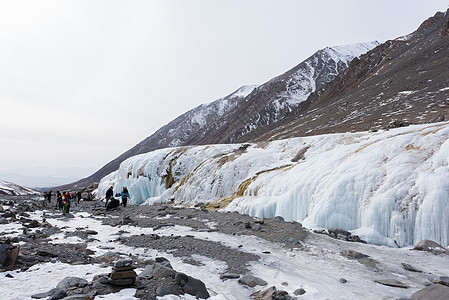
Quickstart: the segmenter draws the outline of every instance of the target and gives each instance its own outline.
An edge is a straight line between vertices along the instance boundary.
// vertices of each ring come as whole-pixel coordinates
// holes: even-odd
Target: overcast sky
[[[413,32],[426,18],[449,8],[446,0],[409,1],[289,0],[196,0],[116,1],[108,0],[66,1],[62,0],[40,1],[0,0],[0,102],[1,106],[0,129],[0,174],[9,171],[20,172],[25,175],[36,175],[36,170],[52,169],[55,176],[86,177],[136,144],[179,115],[201,104],[210,102],[227,95],[244,84],[261,84],[293,67],[321,48],[376,40],[382,42]]]

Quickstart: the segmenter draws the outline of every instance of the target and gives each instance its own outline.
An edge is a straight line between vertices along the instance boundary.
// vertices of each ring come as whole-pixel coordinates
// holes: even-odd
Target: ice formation
[[[306,137],[256,144],[241,144],[170,148],[163,149],[133,157],[122,163],[119,170],[103,178],[98,189],[98,195],[102,196],[111,184],[117,193],[123,186],[128,186],[133,204],[148,204],[172,202],[188,205],[211,202],[224,210],[232,210],[262,218],[280,216],[288,220],[295,220],[310,228],[324,228],[337,227],[351,231],[371,243],[393,246],[408,246],[425,239],[433,240],[446,246],[449,242],[449,122],[426,125],[416,125],[387,131],[337,134]]]

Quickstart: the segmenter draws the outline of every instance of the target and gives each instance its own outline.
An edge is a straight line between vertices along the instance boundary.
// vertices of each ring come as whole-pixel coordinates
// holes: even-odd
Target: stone
[[[237,281],[241,284],[246,285],[250,287],[254,287],[258,285],[263,286],[267,285],[267,282],[264,280],[257,277],[251,276],[246,276],[242,277]]]
[[[143,271],[137,276],[140,277],[149,277],[162,278],[170,276],[173,277],[176,273],[177,272],[172,269],[164,266],[158,263],[155,263],[151,265],[147,265]]]
[[[159,230],[160,229],[164,227],[172,227],[175,225],[173,224],[158,224],[160,225],[155,225],[157,226],[153,227],[153,231]]]
[[[240,278],[240,275],[238,274],[229,273],[225,273],[220,275],[220,279],[236,279]]]
[[[95,298],[94,296],[86,294],[80,294],[76,295],[73,295],[65,297],[63,300],[94,300]]]
[[[88,284],[87,280],[81,278],[75,277],[66,277],[57,284],[56,288],[62,290],[66,291],[71,288],[76,287],[84,287],[88,285]]]
[[[448,300],[449,298],[449,287],[443,285],[437,284],[435,284],[418,291],[411,295],[411,300],[430,300],[428,299],[437,300]]]
[[[301,246],[301,245],[300,241],[294,238],[288,237],[284,239],[284,244],[290,246]]]
[[[172,294],[171,293],[168,289],[162,286],[159,286],[156,290],[156,294],[161,297],[168,295]]]
[[[374,280],[374,282],[384,285],[393,287],[404,288],[404,289],[408,288],[408,286],[402,282],[399,281],[395,279],[381,279],[377,280]]]
[[[121,259],[123,260],[119,260],[115,262],[114,266],[117,267],[126,267],[131,265],[132,264],[132,260],[126,259]]]
[[[43,256],[56,257],[59,255],[55,253],[50,251],[44,250],[38,250],[37,253],[38,255]]]
[[[448,252],[444,247],[437,243],[433,241],[429,240],[422,240],[412,249],[415,250],[430,252],[436,254],[447,254]]]
[[[401,263],[404,269],[412,272],[422,272],[422,270],[416,268],[409,264],[405,263]]]
[[[341,253],[342,255],[348,258],[358,259],[365,258],[369,257],[369,256],[359,252],[357,252],[353,250],[345,250],[341,251]]]
[[[109,280],[109,283],[113,285],[122,287],[123,286],[130,286],[134,284],[135,280],[135,278],[122,278],[124,279]]]
[[[85,233],[89,235],[96,235],[99,233],[97,231],[93,230],[86,230]]]
[[[348,281],[344,278],[340,278],[339,281],[341,283],[345,283]]]
[[[9,245],[11,246],[10,248],[6,250],[6,258],[3,264],[4,267],[10,267],[10,268],[14,267],[16,261],[20,251],[20,246],[19,244],[15,244],[13,245]]]
[[[262,230],[262,226],[260,224],[256,224],[251,228],[255,231],[258,231]]]
[[[61,289],[56,288],[51,290],[49,295],[49,299],[54,300],[62,299],[63,298],[67,296],[66,291]]]
[[[210,297],[205,285],[202,281],[187,275],[183,273],[176,273],[175,278],[175,282],[182,287],[183,291],[191,295],[201,299],[206,299]]]
[[[300,289],[296,289],[293,293],[293,294],[298,296],[301,295],[305,294],[307,292],[302,288],[298,288]]]
[[[328,229],[329,235],[334,234],[337,238],[340,234],[341,237],[347,240],[350,235],[351,237],[351,233],[348,231],[344,230],[340,228],[330,228]]]
[[[130,266],[118,267],[112,267],[112,270],[115,271],[128,271],[136,269],[137,268],[131,265]]]
[[[251,295],[252,296],[253,296],[255,300],[272,300],[273,298],[276,294],[277,290],[275,286],[272,286],[267,289],[262,291],[259,291]]]
[[[275,215],[274,220],[282,222],[285,221],[283,217],[281,216],[276,216]]]
[[[132,270],[130,271],[115,271],[111,272],[110,277],[113,280],[119,279],[132,278],[136,278],[137,276],[136,272]]]
[[[169,260],[163,257],[157,257],[156,256],[155,261],[158,263],[168,268],[169,268],[173,269]]]

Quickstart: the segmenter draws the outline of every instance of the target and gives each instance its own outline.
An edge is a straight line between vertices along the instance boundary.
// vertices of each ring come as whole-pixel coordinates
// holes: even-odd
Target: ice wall
[[[414,244],[423,239],[430,239],[445,245],[449,243],[449,143],[449,122],[429,125],[412,126],[374,133],[348,133],[299,138],[260,144],[220,145],[164,149],[133,157],[122,163],[120,169],[101,180],[98,192],[101,196],[111,184],[118,191],[123,186],[128,186],[133,204],[151,204],[171,201],[188,205],[197,203],[224,200],[233,201],[225,208],[263,218],[279,215],[288,220],[295,220],[310,228],[321,228],[338,227],[351,231],[372,243],[394,246],[405,246]]]

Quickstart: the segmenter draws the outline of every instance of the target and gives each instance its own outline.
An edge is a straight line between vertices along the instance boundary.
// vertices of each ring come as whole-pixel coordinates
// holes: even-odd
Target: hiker
[[[70,194],[70,192],[66,192],[66,195],[68,199],[68,205],[67,214],[70,210],[71,204],[71,200],[72,198]]]
[[[122,203],[125,208],[127,204],[127,199],[130,198],[128,190],[126,187],[123,187],[123,189],[121,193]]]
[[[46,195],[47,197],[48,203],[52,203],[51,202],[52,191],[50,191],[52,190],[48,191]]]
[[[81,193],[79,190],[76,195],[77,197],[77,204],[79,204],[82,197]]]
[[[62,196],[60,192],[61,191],[57,191],[57,207],[59,210],[60,212],[62,209]]]
[[[70,207],[70,203],[69,198],[67,192],[66,192],[61,195],[62,202],[62,211],[64,215],[67,213],[69,213]]]
[[[112,186],[107,190],[106,195],[106,202],[105,207],[107,207],[109,201],[109,199],[110,201],[113,196],[113,186]]]

